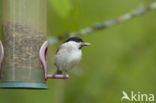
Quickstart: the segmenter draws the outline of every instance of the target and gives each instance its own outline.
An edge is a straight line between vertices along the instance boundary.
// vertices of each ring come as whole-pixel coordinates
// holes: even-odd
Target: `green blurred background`
[[[83,58],[80,64],[71,71],[70,72],[70,79],[66,80],[48,80],[47,84],[49,88],[48,90],[6,90],[0,90],[0,103],[121,103],[122,92],[124,89],[129,95],[132,90],[137,93],[138,91],[149,94],[151,93],[156,94],[156,38],[156,11],[152,11],[144,15],[104,30],[98,31],[86,36],[81,37],[86,41],[92,43],[92,45],[83,49]],[[48,0],[48,36],[54,36],[63,35],[68,32],[77,31],[85,27],[91,26],[99,22],[114,18],[131,11],[137,8],[141,4],[145,4],[147,5],[156,0],[89,0]],[[62,41],[54,45],[50,45],[48,52],[49,73],[53,73],[56,69],[54,65],[54,55],[57,48],[63,41]],[[132,103],[125,100],[123,103]],[[3,13],[0,10],[0,15]],[[1,4],[2,0],[0,0]]]

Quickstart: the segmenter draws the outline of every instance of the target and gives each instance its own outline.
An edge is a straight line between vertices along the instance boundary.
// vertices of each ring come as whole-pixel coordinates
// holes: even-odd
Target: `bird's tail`
[[[63,74],[63,72],[58,69],[57,68],[56,74]]]

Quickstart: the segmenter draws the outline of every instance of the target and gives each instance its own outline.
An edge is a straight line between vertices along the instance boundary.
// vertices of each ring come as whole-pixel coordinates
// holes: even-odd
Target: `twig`
[[[123,15],[117,18],[102,22],[99,23],[91,27],[84,28],[80,30],[77,32],[72,32],[65,34],[62,36],[54,37],[50,37],[48,38],[49,44],[53,44],[59,42],[61,40],[63,40],[69,37],[81,35],[85,35],[99,30],[105,29],[112,26],[119,24],[125,21],[127,21],[136,17],[139,16],[143,15],[152,10],[156,9],[156,2],[151,3],[150,5],[146,6],[139,6],[139,8],[129,13]]]

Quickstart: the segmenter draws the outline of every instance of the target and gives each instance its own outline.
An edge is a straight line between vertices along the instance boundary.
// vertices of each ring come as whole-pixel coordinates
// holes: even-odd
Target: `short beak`
[[[87,42],[86,42],[82,42],[81,45],[83,46],[87,46],[92,44]]]

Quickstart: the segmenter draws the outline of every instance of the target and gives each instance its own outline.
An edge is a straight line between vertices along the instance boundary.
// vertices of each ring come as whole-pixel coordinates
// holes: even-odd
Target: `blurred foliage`
[[[51,3],[49,3],[51,7],[52,6],[55,11],[60,17],[64,18],[68,17],[69,14],[72,8],[71,7],[71,0],[62,0],[64,1],[56,0],[52,0],[48,1]],[[63,7],[63,11],[62,9]]]
[[[92,43],[92,45],[83,49],[83,58],[80,64],[74,69],[70,73],[70,80],[48,80],[47,84],[49,88],[48,90],[0,90],[0,103],[67,103],[121,103],[122,91],[124,90],[130,93],[131,89],[137,92],[139,91],[142,93],[152,93],[156,94],[156,81],[155,83],[156,74],[155,76],[156,70],[156,31],[155,27],[156,23],[156,11],[153,11],[145,15],[134,19],[133,19],[121,24],[112,27],[105,30],[99,31],[86,36],[82,37],[85,41]],[[48,0],[48,36],[54,36],[63,35],[68,32],[72,31],[76,31],[82,28],[93,25],[99,22],[107,20],[111,18],[115,18],[136,8],[141,4],[148,4],[154,1],[154,0],[90,0]],[[48,57],[49,61],[49,74],[57,69],[53,65],[54,60],[54,56],[56,49],[60,44],[61,42],[57,44],[49,46]],[[130,103],[126,99],[123,103]]]

